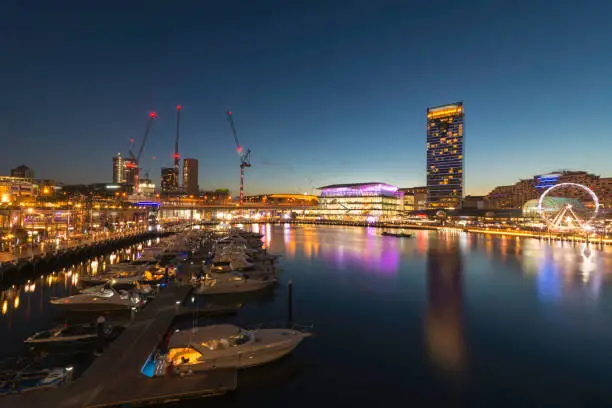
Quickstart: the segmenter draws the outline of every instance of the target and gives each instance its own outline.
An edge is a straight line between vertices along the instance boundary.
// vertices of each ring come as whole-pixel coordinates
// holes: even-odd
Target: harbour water
[[[245,305],[232,320],[243,325],[287,319],[287,281],[293,281],[293,320],[314,322],[316,336],[305,340],[289,357],[269,366],[240,372],[238,392],[230,396],[206,400],[207,406],[311,406],[315,404],[412,404],[416,406],[603,406],[611,404],[612,356],[612,250],[569,243],[554,243],[522,238],[433,231],[413,231],[413,238],[382,237],[378,229],[347,227],[253,225],[253,230],[261,232],[270,252],[281,254],[280,283],[275,292],[241,300]],[[0,320],[3,341],[2,356],[11,356],[23,349],[23,338],[61,318],[48,303],[48,297],[69,293],[72,282],[65,274],[58,274],[57,281],[40,281],[33,291],[20,289],[18,307],[14,308],[14,294]],[[181,407],[202,406],[202,401],[182,402]]]

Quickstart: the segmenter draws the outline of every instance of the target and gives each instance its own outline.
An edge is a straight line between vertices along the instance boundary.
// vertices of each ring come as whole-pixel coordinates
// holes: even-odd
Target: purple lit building
[[[398,187],[380,182],[371,182],[367,183],[339,184],[330,185],[318,188],[321,192],[316,213],[317,217],[321,219],[342,221],[343,220],[375,222],[376,221],[395,221],[398,217],[403,193],[400,192]]]

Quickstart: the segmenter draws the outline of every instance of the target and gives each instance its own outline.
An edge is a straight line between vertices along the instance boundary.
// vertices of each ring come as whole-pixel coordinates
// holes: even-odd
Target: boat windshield
[[[168,352],[167,361],[170,362],[174,365],[179,365],[194,364],[201,360],[202,354],[196,350],[192,348],[171,348]]]
[[[107,289],[105,288],[96,293],[95,294],[96,297],[100,297],[109,298],[113,296],[114,295],[114,291],[111,289]]]
[[[251,338],[249,334],[249,333],[243,331],[238,334],[233,336],[230,336],[229,340],[231,347],[234,347],[242,345],[248,342]]]

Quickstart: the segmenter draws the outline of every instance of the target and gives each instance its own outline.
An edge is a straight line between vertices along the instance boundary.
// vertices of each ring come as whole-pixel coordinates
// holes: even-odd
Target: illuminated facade
[[[396,186],[378,182],[369,183],[339,184],[320,187],[321,193],[315,215],[321,219],[342,221],[347,220],[368,222],[381,221],[393,221],[399,216],[402,194]]]
[[[118,154],[113,157],[113,177],[112,175],[113,184],[123,184],[125,181],[125,165],[124,160],[120,153],[116,153]]]
[[[0,201],[4,203],[9,203],[21,197],[33,197],[35,192],[32,180],[25,178],[18,177],[0,176]]]
[[[433,208],[460,208],[463,195],[464,131],[464,113],[463,106],[460,102],[453,104],[440,106],[427,109],[427,169],[428,207]]]
[[[197,196],[199,191],[198,182],[198,160],[191,158],[185,158],[183,162],[182,191],[187,194]]]
[[[176,192],[174,188],[177,176],[178,176],[175,171],[174,167],[162,167],[161,170],[161,193],[165,194],[174,193]]]
[[[605,208],[612,208],[612,178],[603,178],[589,173],[585,171],[559,171],[555,172],[536,176],[530,179],[523,179],[512,185],[500,186],[493,189],[485,198],[485,204],[487,208],[496,209],[517,209],[522,208],[527,201],[537,199],[548,188],[560,183],[572,183],[581,184],[588,187],[595,192],[599,199],[601,205]],[[553,192],[553,194],[559,194],[569,198],[573,198],[590,205],[592,200],[584,190],[580,189],[564,189],[561,191]]]
[[[402,211],[419,211],[427,209],[427,199],[428,191],[427,187],[412,187],[410,188],[400,188],[399,191],[404,194],[403,205]]]
[[[299,194],[263,194],[265,195],[247,196],[244,197],[244,203],[250,203],[267,204],[276,205],[303,206],[307,207],[312,206],[316,206],[318,203],[318,197],[313,195]]]
[[[139,184],[138,175],[138,161],[134,158],[125,158],[124,160],[125,166],[125,170],[124,183],[132,186],[136,186]]]

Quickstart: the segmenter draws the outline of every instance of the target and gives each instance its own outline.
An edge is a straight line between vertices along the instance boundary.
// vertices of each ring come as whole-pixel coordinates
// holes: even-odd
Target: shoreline
[[[517,237],[538,239],[539,240],[578,243],[584,243],[596,245],[612,245],[612,239],[603,239],[596,237],[592,239],[588,239],[583,236],[560,236],[557,234],[543,233],[539,233],[531,231],[501,230],[494,229],[450,227],[429,225],[407,224],[374,223],[360,222],[336,221],[312,221],[296,220],[278,221],[252,221],[230,222],[229,225],[235,225],[244,224],[248,225],[255,224],[284,224],[307,225],[336,226],[371,227],[385,229],[433,230],[443,232],[469,233],[487,235],[513,236]]]

